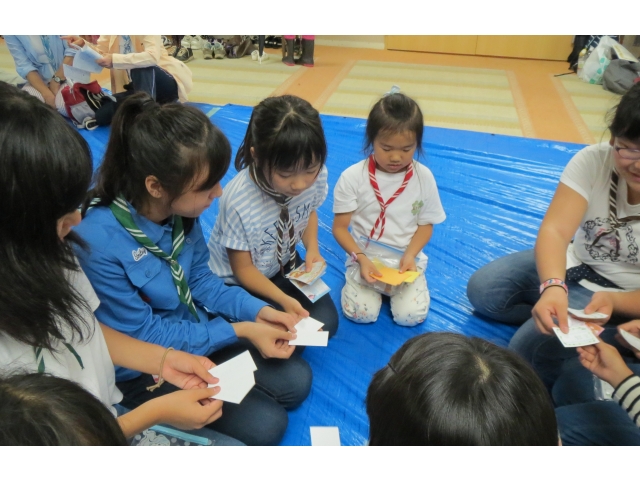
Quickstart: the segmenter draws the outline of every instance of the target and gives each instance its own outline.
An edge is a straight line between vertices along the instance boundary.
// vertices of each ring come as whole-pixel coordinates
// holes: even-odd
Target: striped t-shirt
[[[634,374],[630,376],[621,383],[618,386],[614,392],[613,397],[628,414],[633,422],[640,428],[640,377]]]
[[[276,249],[277,241],[276,224],[280,215],[280,208],[274,200],[259,189],[249,176],[248,169],[242,169],[225,188],[219,204],[219,213],[208,244],[210,255],[209,265],[213,272],[230,284],[238,284],[229,264],[226,248],[242,251],[250,251],[253,263],[266,277],[271,278],[279,272],[280,266],[278,262]],[[293,223],[296,237],[299,243],[308,223],[309,215],[322,204],[328,194],[327,169],[323,167],[313,185],[302,193],[292,199],[288,210]],[[289,259],[289,251],[283,251],[283,264],[287,266]],[[288,231],[284,231],[283,245],[288,245]]]

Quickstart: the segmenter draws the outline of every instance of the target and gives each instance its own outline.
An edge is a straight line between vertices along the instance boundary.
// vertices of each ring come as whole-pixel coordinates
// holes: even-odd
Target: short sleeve
[[[250,247],[247,234],[241,213],[237,209],[230,197],[223,195],[220,202],[219,214],[211,235],[211,239],[215,242],[229,249],[241,251],[249,251]]]
[[[316,191],[314,197],[314,201],[313,208],[314,210],[320,207],[324,202],[328,194],[328,169],[324,165],[321,171],[316,182]]]
[[[443,222],[447,218],[442,206],[436,182],[432,172],[427,168],[423,166],[419,171],[420,188],[422,189],[422,200],[423,204],[418,215],[418,225],[438,224]]]
[[[352,212],[356,210],[358,205],[357,190],[358,183],[354,175],[358,171],[354,168],[361,164],[357,164],[344,171],[341,175],[334,189],[334,196],[333,213],[336,214]]]
[[[595,185],[599,178],[605,173],[607,154],[610,149],[605,149],[600,145],[594,145],[583,149],[579,152],[570,160],[562,174],[560,182],[577,192],[589,202]]]

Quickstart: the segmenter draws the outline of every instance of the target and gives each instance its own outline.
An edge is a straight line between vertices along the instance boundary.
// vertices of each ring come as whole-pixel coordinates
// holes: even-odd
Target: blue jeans
[[[135,435],[131,440],[130,445],[135,446],[147,445],[162,446],[182,446],[193,445],[222,446],[244,446],[244,444],[232,438],[207,428],[185,431],[162,425],[157,425]],[[120,416],[131,411],[119,404],[115,406],[118,416]]]
[[[552,390],[553,399],[556,406],[556,415],[563,445],[640,445],[640,430],[631,419],[625,410],[615,401],[597,401],[594,394],[594,375],[581,365],[576,357],[563,365],[561,373]],[[632,355],[626,359],[630,369],[636,374],[640,374],[640,366]],[[621,349],[621,353],[630,354],[627,349]]]
[[[312,382],[312,373],[310,365],[295,352],[288,360],[274,359],[264,359],[248,341],[242,339],[234,344],[211,354],[209,358],[216,364],[223,363],[248,349],[258,369],[255,373],[256,384],[240,404],[224,403],[222,417],[207,427],[251,446],[280,444],[288,424],[288,415],[286,409],[293,409],[300,405],[309,394]],[[122,405],[128,408],[134,408],[151,399],[178,390],[172,384],[165,383],[153,392],[147,392],[146,387],[154,384],[153,377],[144,374],[134,379],[116,383],[124,395]]]

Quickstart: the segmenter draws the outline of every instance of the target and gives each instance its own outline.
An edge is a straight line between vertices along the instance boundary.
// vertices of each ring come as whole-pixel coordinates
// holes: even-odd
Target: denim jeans
[[[640,430],[631,419],[627,413],[615,400],[611,401],[596,400],[594,393],[594,375],[580,364],[577,358],[566,361],[562,368],[560,376],[553,386],[552,394],[556,409],[556,415],[563,445],[640,445]],[[619,347],[630,369],[636,374],[640,374],[640,365],[629,351]]]
[[[305,400],[310,391],[312,380],[312,371],[307,362],[296,352],[288,360],[274,359],[264,359],[248,341],[242,339],[236,343],[213,353],[208,357],[218,365],[248,349],[258,369],[255,373],[256,384],[240,404],[224,403],[222,417],[207,427],[250,446],[265,445],[277,445],[283,437],[288,424],[288,416],[286,409],[296,408]],[[153,377],[144,374],[134,379],[116,383],[125,396],[121,404],[128,408],[134,408],[151,399],[178,390],[172,384],[165,383],[153,392],[147,392],[146,387],[154,384]]]

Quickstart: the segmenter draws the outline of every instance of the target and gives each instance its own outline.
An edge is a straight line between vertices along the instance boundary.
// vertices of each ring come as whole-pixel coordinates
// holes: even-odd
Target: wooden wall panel
[[[425,36],[419,35],[415,35],[397,36],[393,35],[391,36],[385,36],[385,45],[388,50],[397,50],[426,52],[474,55],[476,50],[477,36],[471,35],[467,36],[453,35],[429,35]]]
[[[523,58],[553,60],[566,60],[572,49],[571,43],[573,38],[571,35],[529,35],[515,36],[511,35],[483,35],[478,37],[475,55],[504,57]]]

